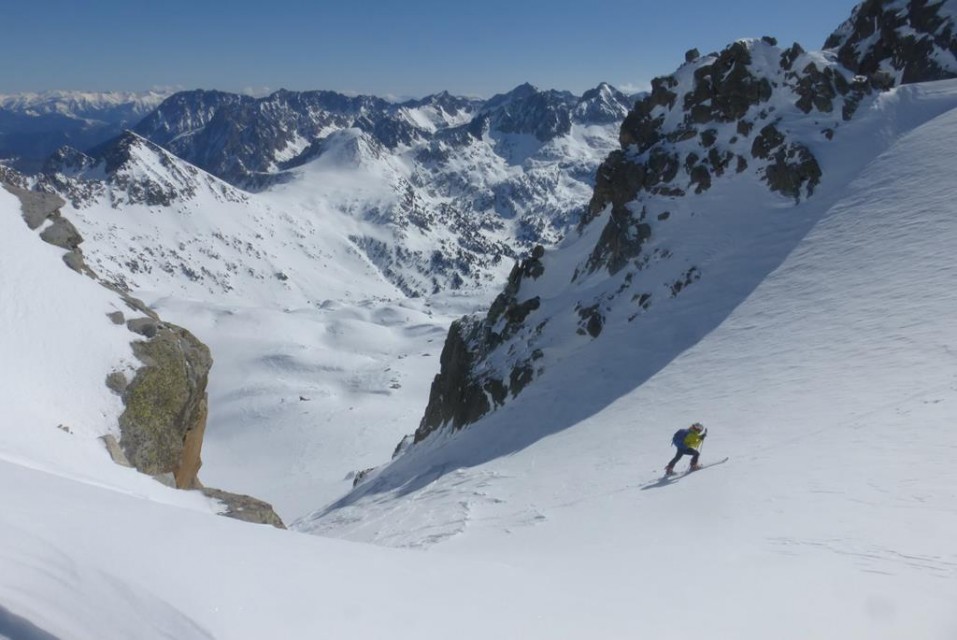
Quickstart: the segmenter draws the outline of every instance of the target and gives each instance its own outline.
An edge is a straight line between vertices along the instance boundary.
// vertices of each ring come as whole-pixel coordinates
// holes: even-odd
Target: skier
[[[677,452],[673,459],[669,462],[665,469],[666,475],[672,475],[675,473],[674,468],[675,464],[685,455],[692,455],[692,460],[688,471],[694,471],[701,468],[698,462],[700,453],[699,449],[707,435],[707,431],[701,423],[696,422],[687,429],[679,429],[674,435],[672,439],[672,444],[677,448]]]

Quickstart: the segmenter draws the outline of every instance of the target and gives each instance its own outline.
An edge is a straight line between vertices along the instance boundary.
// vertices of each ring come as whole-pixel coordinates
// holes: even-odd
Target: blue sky
[[[802,0],[796,3],[771,0],[675,0],[669,1],[623,0],[488,0],[465,2],[410,0],[404,2],[275,0],[271,2],[191,0],[4,0],[0,8],[0,93],[53,89],[140,90],[154,87],[209,88],[228,90],[322,89],[396,96],[420,96],[443,90],[458,94],[490,96],[527,81],[542,88],[570,89],[578,94],[602,81],[633,89],[644,88],[652,77],[673,71],[692,46],[704,53],[717,50],[739,37],[776,36],[783,45],[797,40],[807,49],[819,49],[830,32],[849,16],[855,0]]]

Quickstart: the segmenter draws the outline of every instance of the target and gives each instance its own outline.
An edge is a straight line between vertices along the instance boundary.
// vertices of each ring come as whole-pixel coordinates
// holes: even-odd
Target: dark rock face
[[[824,48],[835,50],[841,63],[856,73],[867,76],[883,71],[899,72],[901,84],[938,80],[957,77],[957,69],[951,61],[957,54],[957,33],[953,18],[948,16],[944,7],[949,2],[938,0],[910,0],[906,2],[889,2],[885,0],[867,0],[855,8],[850,18],[827,39]]]
[[[771,97],[772,89],[769,79],[758,77],[751,72],[750,67],[752,60],[750,49],[742,42],[737,42],[720,53],[712,64],[698,67],[695,72],[695,87],[693,92],[685,94],[683,100],[687,121],[701,124],[709,122],[732,122],[742,118],[751,106],[766,101]]]
[[[799,201],[803,193],[810,197],[819,183],[822,176],[822,172],[816,159],[808,148],[797,142],[777,149],[773,157],[773,162],[765,168],[765,180],[771,190]]]
[[[503,378],[481,372],[483,359],[505,340],[513,336],[526,322],[532,313],[539,308],[539,299],[534,297],[520,302],[517,297],[522,281],[527,278],[536,279],[544,273],[543,257],[544,249],[538,246],[528,258],[515,265],[510,275],[504,291],[496,298],[485,318],[465,317],[452,323],[440,359],[440,371],[433,381],[428,405],[414,437],[414,442],[420,442],[437,429],[446,426],[457,430],[471,423],[492,410],[489,395],[496,406],[503,404],[510,390],[513,397],[533,379],[534,373],[532,362],[540,357],[540,353],[532,353],[527,359],[518,361],[510,373]]]
[[[568,92],[550,91],[539,91],[528,85],[523,85],[509,94],[493,98],[488,102],[496,105],[487,111],[492,127],[504,133],[517,133],[534,135],[539,141],[546,142],[556,137],[567,134],[571,128],[572,116],[571,112],[577,102],[576,98]]]
[[[174,139],[203,129],[219,110],[253,102],[253,98],[246,96],[218,91],[194,90],[176,93],[165,100],[152,112],[138,123],[133,130],[141,135],[162,146],[166,146]]]
[[[472,370],[476,359],[471,350],[468,342],[476,337],[479,328],[463,319],[454,322],[451,326],[440,359],[440,372],[432,383],[429,402],[419,426],[415,433],[414,442],[420,442],[432,432],[441,426],[450,425],[452,429],[456,430],[474,421],[489,411],[490,406],[484,390],[485,386],[473,376]]]

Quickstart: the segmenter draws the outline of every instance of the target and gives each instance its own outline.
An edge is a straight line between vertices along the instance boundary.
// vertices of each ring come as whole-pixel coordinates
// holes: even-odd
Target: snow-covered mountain
[[[433,366],[428,354],[440,343],[450,316],[475,307],[473,298],[453,296],[446,302],[406,298],[357,248],[350,237],[376,233],[375,225],[318,203],[243,192],[130,132],[87,154],[65,150],[49,161],[46,174],[26,181],[38,189],[57,192],[70,202],[63,210],[84,237],[85,261],[103,277],[132,292],[171,321],[187,326],[211,349],[215,363],[208,387],[210,396],[203,473],[204,481],[271,500],[284,518],[293,517],[335,497],[351,485],[346,476],[387,456],[420,408]]]
[[[604,634],[684,637],[688,629],[674,625],[683,603],[695,603],[683,617],[722,637],[951,637],[957,629],[953,608],[956,557],[945,534],[957,525],[950,504],[957,485],[945,453],[957,443],[950,428],[957,396],[953,371],[957,301],[945,284],[953,277],[957,222],[949,157],[957,135],[957,80],[908,83],[888,70],[921,67],[919,60],[881,62],[868,74],[843,66],[837,49],[809,52],[768,39],[740,41],[715,54],[693,55],[674,74],[658,79],[621,126],[621,148],[606,159],[579,229],[553,250],[536,251],[513,270],[507,285],[488,311],[459,319],[450,329],[428,407],[413,438],[402,441],[394,461],[365,475],[349,495],[293,525],[297,530],[395,546],[432,547],[551,573],[568,590],[584,582],[623,624]],[[661,480],[673,430],[699,420],[711,428],[704,460],[727,462],[690,477]],[[904,39],[930,38],[907,13],[918,12],[934,32],[952,34],[956,3],[884,3]],[[957,66],[947,62],[936,77],[957,77]],[[879,35],[866,44],[880,51]]]
[[[505,277],[512,262],[538,244],[553,245],[579,216],[582,204],[592,189],[596,166],[613,146],[618,122],[630,105],[630,99],[605,83],[581,97],[525,85],[484,102],[441,94],[396,104],[369,96],[350,97],[331,92],[277,92],[262,99],[213,91],[184,92],[173,95],[134,128],[137,135],[188,161],[176,170],[171,156],[159,154],[169,171],[195,173],[196,166],[243,188],[259,192],[261,202],[275,201],[282,207],[328,208],[352,218],[350,239],[393,285],[412,297],[447,290],[483,291]],[[135,195],[120,185],[110,162],[100,162],[113,148],[126,146],[134,133],[125,135],[84,153],[69,147],[60,148],[44,165],[42,182],[79,206],[107,191],[95,182],[109,175],[110,197],[170,206],[174,189],[191,189],[181,181],[177,188],[155,184]]]
[[[298,530],[391,546],[438,549],[439,555],[492,560],[550,577],[565,594],[586,590],[605,610],[594,622],[598,636],[683,638],[696,631],[723,638],[951,638],[957,630],[957,556],[951,543],[957,482],[950,455],[957,441],[951,425],[957,412],[955,297],[947,287],[955,273],[951,250],[957,241],[957,219],[949,161],[957,135],[957,82],[907,86],[885,94],[849,140],[844,159],[867,153],[851,182],[829,188],[826,169],[819,193],[798,208],[769,196],[744,209],[740,191],[717,188],[730,205],[706,221],[712,238],[699,244],[703,277],[680,295],[653,305],[631,324],[622,312],[611,314],[599,338],[578,337],[585,348],[559,340],[543,348],[546,360],[564,349],[568,360],[552,365],[517,397],[463,431],[435,433],[359,485],[349,497],[296,524]],[[662,480],[672,431],[700,419],[709,429],[702,462],[729,461],[687,476]],[[569,276],[589,253],[569,246],[544,256],[540,288],[557,287],[541,308],[553,310],[559,296],[554,272]],[[550,321],[575,331],[570,309]],[[896,133],[874,148],[872,137],[887,126]]]
[[[0,159],[23,171],[35,172],[47,157],[61,146],[66,145],[83,150],[108,140],[138,122],[169,96],[169,92],[152,91],[144,92],[108,92],[104,93],[65,91],[47,91],[49,92],[0,95]]]
[[[134,131],[86,153],[63,148],[39,176],[21,177],[0,166],[0,179],[69,199],[62,212],[83,236],[84,262],[120,286],[109,291],[75,274],[76,258],[39,242],[12,196],[0,190],[2,401],[8,420],[0,426],[0,482],[15,489],[0,516],[0,635],[76,637],[661,638],[951,638],[957,635],[954,440],[957,297],[951,294],[957,226],[951,158],[957,135],[957,64],[952,64],[955,1],[866,0],[821,52],[750,39],[687,61],[633,105],[605,84],[581,97],[525,86],[481,103],[441,95],[376,111],[370,98],[311,139],[293,132],[313,121],[295,106],[321,97],[284,93],[261,101],[211,92],[179,98],[196,110],[165,111],[154,139]],[[111,463],[96,438],[122,422],[115,372],[131,361],[130,328],[111,323],[129,289],[167,320],[189,327],[213,352],[202,480],[267,498],[284,517],[306,514],[287,532],[211,517],[218,506],[196,492],[176,492]],[[672,432],[697,420],[709,427],[701,473],[661,478]],[[45,218],[35,230],[75,248],[70,226]],[[240,187],[205,169],[219,163],[246,176]],[[198,154],[187,160],[170,151],[178,140]],[[250,119],[230,130],[219,110]],[[148,314],[139,331],[162,328]]]
[[[862,2],[855,8],[850,18],[826,39],[825,49],[834,50],[843,65],[857,73],[868,75],[880,71],[893,75],[901,84],[938,80],[953,77],[957,66],[957,49],[954,45],[955,31],[955,8],[945,0],[935,2],[898,0]]]
[[[423,136],[467,119],[475,106],[475,101],[453,97],[446,93],[400,104],[372,96],[349,96],[329,91],[296,92],[281,90],[262,98],[211,91],[198,90],[177,93],[166,100],[134,128],[137,133],[167,148],[180,157],[235,185],[258,190],[284,178],[276,175],[283,164],[292,161],[311,144],[335,131],[355,126],[368,131],[381,143],[391,148],[413,142]]]
[[[876,116],[914,99],[911,91],[891,91],[917,66],[924,51],[939,65],[932,77],[957,77],[957,59],[947,60],[936,48],[915,45],[911,56],[873,41],[873,3],[864,3],[829,42],[840,48],[808,53],[797,44],[782,49],[773,38],[738,41],[722,51],[704,56],[693,52],[674,74],[654,79],[651,94],[639,100],[620,126],[620,146],[599,167],[594,194],[575,235],[567,239],[563,266],[549,269],[541,251],[514,267],[506,287],[486,314],[467,317],[452,326],[429,405],[414,439],[420,441],[442,426],[458,429],[509,401],[552,366],[574,362],[580,351],[589,349],[609,324],[624,323],[640,334],[656,306],[669,307],[689,289],[725,287],[724,263],[751,259],[765,250],[751,238],[762,236],[781,208],[817,208],[829,202],[828,189],[840,189],[905,126],[892,116],[889,123],[872,124]],[[912,10],[922,21],[906,18],[908,11],[892,3],[885,8],[904,41],[922,43],[944,34],[954,46],[954,17],[945,3],[928,17],[928,9]],[[866,76],[840,62],[854,51],[871,60],[876,54],[862,51],[865,44],[887,56]],[[747,272],[758,281],[785,257],[781,254]],[[753,287],[740,287],[722,297],[725,304],[738,305]],[[736,217],[754,214],[757,220],[741,226]],[[691,336],[710,328],[696,321]],[[917,26],[924,25],[933,35],[922,36]]]

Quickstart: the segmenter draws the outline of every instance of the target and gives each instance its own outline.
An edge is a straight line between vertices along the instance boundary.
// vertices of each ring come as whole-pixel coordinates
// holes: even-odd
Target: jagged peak
[[[506,104],[519,100],[523,100],[542,92],[535,86],[526,82],[505,93],[495,95],[485,102],[483,106],[483,110],[493,110]]]
[[[175,157],[164,149],[131,130],[126,130],[118,136],[90,150],[87,155],[97,163],[103,163],[106,175],[113,174],[120,170],[128,163],[134,160],[134,151],[141,150],[165,158],[175,159],[176,162],[186,162]]]

